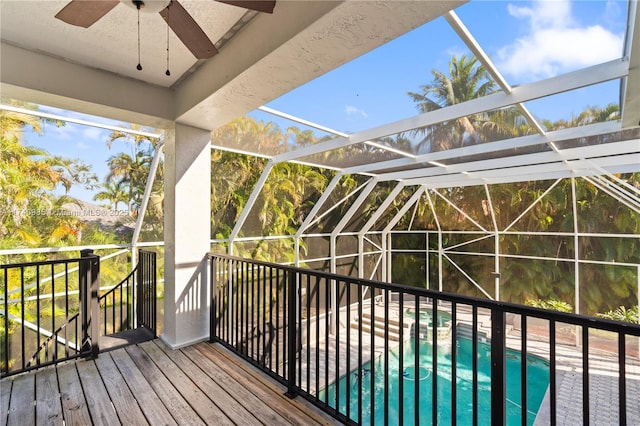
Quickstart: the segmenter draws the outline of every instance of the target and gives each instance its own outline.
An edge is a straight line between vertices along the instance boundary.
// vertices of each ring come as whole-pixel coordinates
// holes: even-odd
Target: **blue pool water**
[[[433,385],[432,344],[421,340],[417,349],[413,338],[389,353],[388,410],[386,415],[392,424],[398,421],[402,410],[403,423],[407,425],[415,424],[416,412],[415,396],[417,391],[419,396],[418,425],[432,425],[432,399]],[[342,377],[338,384],[338,401],[336,401],[336,384],[318,393],[319,398],[346,415],[348,403],[350,418],[361,424],[371,424],[372,416],[375,424],[384,424],[385,382],[382,359],[378,358],[372,368],[370,361],[362,367],[362,383],[359,383],[357,370],[349,375],[350,401],[346,400],[347,376]],[[473,397],[472,348],[471,340],[459,337],[457,341],[456,396],[458,425],[472,424]],[[527,424],[533,423],[549,383],[549,367],[547,362],[535,356],[527,356]],[[521,425],[521,356],[519,352],[507,350],[506,378],[507,384],[507,425]],[[437,358],[437,409],[439,425],[451,424],[451,414],[452,374],[451,355],[439,347]],[[479,424],[489,424],[491,412],[490,345],[478,343],[478,414]],[[362,416],[359,416],[358,388],[361,393]],[[373,409],[372,411],[371,383],[373,379],[374,385]],[[403,354],[402,372],[400,370],[400,350]],[[404,388],[400,396],[400,380]],[[414,368],[416,356],[418,368]]]

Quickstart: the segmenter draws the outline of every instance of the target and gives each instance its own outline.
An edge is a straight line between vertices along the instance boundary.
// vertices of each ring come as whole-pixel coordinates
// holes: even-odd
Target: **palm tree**
[[[560,119],[556,121],[544,120],[543,125],[550,131],[576,127],[586,125],[608,121],[620,120],[620,109],[618,104],[610,104],[604,107],[600,107],[594,106],[588,107],[578,115],[574,115],[569,119]]]
[[[120,131],[113,131],[110,135],[107,144],[110,149],[116,140],[122,140],[131,144],[131,154],[122,152],[110,157],[107,161],[110,171],[103,186],[116,185],[110,182],[115,180],[126,195],[118,200],[127,203],[130,215],[136,215],[136,211],[141,205],[147,180],[151,171],[151,165],[159,143],[159,139],[137,134],[133,134]],[[148,228],[158,230],[163,219],[161,201],[153,204],[145,219]],[[162,176],[163,172],[162,163],[157,169],[151,196],[155,200],[161,200],[163,189]],[[129,123],[128,127],[133,130],[144,130],[143,126]],[[106,192],[113,192],[116,188],[112,188]],[[99,193],[96,197],[103,197]]]
[[[449,72],[448,76],[437,70],[432,70],[433,79],[431,83],[421,86],[419,92],[408,92],[420,112],[424,113],[485,96],[497,90],[497,85],[490,77],[483,65],[479,64],[476,58],[463,55],[458,59],[454,55],[449,63]],[[423,151],[439,151],[487,141],[502,135],[510,135],[514,134],[517,123],[515,108],[508,112],[504,111],[489,113],[482,113],[456,119],[452,121],[439,123],[425,128],[416,129],[415,133],[423,137],[416,147],[418,152]],[[498,114],[502,116],[500,121],[493,120],[491,116]]]
[[[604,107],[591,106],[587,108],[588,114],[590,118],[589,123],[601,122],[619,120],[620,118],[620,106],[617,104],[610,104]]]
[[[117,210],[119,202],[127,203],[127,192],[125,192],[124,187],[122,182],[115,179],[110,179],[101,185],[103,190],[95,194],[93,198],[95,200],[108,201],[109,205],[112,209]]]
[[[134,154],[135,156],[135,151],[140,147],[144,145],[145,142],[148,142],[155,151],[159,143],[159,139],[151,137],[138,134],[126,133],[122,131],[118,130],[113,130],[109,136],[107,143],[108,148],[110,149],[115,141],[119,140],[123,140],[127,142],[131,142],[133,144]],[[143,126],[136,124],[132,123],[127,125],[123,126],[135,131],[149,130]]]
[[[4,110],[0,114],[0,188],[0,231],[1,245],[9,247],[22,246],[36,246],[45,241],[61,242],[63,229],[68,230],[70,234],[78,235],[78,223],[70,217],[50,214],[56,207],[69,200],[65,197],[59,197],[52,192],[61,185],[67,192],[75,184],[82,183],[89,186],[95,179],[88,166],[80,161],[50,155],[46,150],[22,144],[23,129],[28,126],[39,132],[42,132],[42,121],[36,117],[26,114],[19,114]]]
[[[107,182],[119,178],[118,184],[127,190],[127,201],[129,212],[132,213],[141,203],[146,181],[149,173],[152,158],[147,155],[142,151],[138,151],[134,158],[125,153],[120,153],[107,159],[110,171],[107,177]]]
[[[0,120],[2,132],[2,137],[7,139],[18,140],[22,138],[24,127],[31,127],[37,134],[42,132],[42,120],[36,116],[7,110],[0,110]],[[22,104],[18,104],[14,101],[12,105],[27,109],[37,110],[36,105]]]
[[[226,124],[216,129],[212,134],[212,141],[217,145],[241,150],[250,145],[256,147],[260,153],[275,154],[286,150],[286,138],[278,126],[271,122],[258,121],[252,117],[244,116],[233,120]]]

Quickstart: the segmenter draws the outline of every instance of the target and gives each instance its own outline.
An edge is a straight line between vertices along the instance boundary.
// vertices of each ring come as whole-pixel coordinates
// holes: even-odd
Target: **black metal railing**
[[[584,316],[567,314],[518,305],[443,293],[215,254],[211,254],[211,340],[223,344],[287,386],[289,396],[301,395],[346,424],[533,424],[536,418],[553,425],[558,423],[587,424],[596,420],[600,396],[617,403],[615,409],[607,411],[607,422],[614,424],[639,424],[640,418],[636,403],[640,389],[640,326]],[[569,401],[581,407],[580,416],[567,412],[558,400]],[[560,384],[570,380],[574,385],[569,395]]]
[[[138,252],[139,260],[137,267],[136,304],[136,326],[146,328],[152,332],[155,337],[157,333],[157,274],[156,253],[154,252],[141,250]]]
[[[100,315],[100,333],[105,336],[137,328],[144,327],[156,334],[156,253],[140,250],[138,254],[139,258],[137,265],[123,280],[99,297]]]
[[[100,297],[100,258],[90,250],[82,250],[80,258],[42,261],[0,265],[0,289],[2,296],[0,303],[0,372],[3,377],[79,357],[96,357],[99,351],[99,336],[137,327],[147,327],[155,333],[155,287],[156,283],[155,266],[155,253],[140,251],[140,259],[133,273]],[[137,295],[137,308],[134,309],[134,290]],[[131,322],[135,310],[137,319]]]
[[[51,364],[57,361],[71,359],[82,356],[88,356],[92,353],[91,336],[91,313],[90,298],[84,297],[99,285],[99,258],[85,251],[80,258],[21,263],[0,266],[0,281],[3,292],[2,315],[3,328],[1,335],[2,358],[1,371],[3,377],[12,374]]]

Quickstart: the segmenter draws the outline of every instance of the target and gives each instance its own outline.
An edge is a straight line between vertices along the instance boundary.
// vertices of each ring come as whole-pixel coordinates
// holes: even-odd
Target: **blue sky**
[[[523,84],[620,57],[626,21],[627,1],[592,0],[573,2],[561,0],[541,1],[480,1],[469,2],[455,11],[496,64],[511,85]],[[407,92],[418,91],[420,86],[430,82],[432,68],[446,73],[450,56],[468,54],[468,50],[442,17],[423,26],[270,102],[267,106],[343,132],[351,133],[415,115],[417,111]],[[97,176],[102,180],[108,172],[106,161],[113,154],[131,149],[124,143],[116,144],[109,150],[106,145],[110,131],[72,124],[59,128],[47,126],[44,136],[28,134],[28,143],[42,147],[53,154],[79,158],[92,165]],[[568,117],[594,105],[602,106],[618,102],[620,84],[616,81],[526,104],[536,117],[554,120]],[[259,111],[249,114],[264,121],[273,120],[283,128],[293,124]],[[75,187],[70,194],[90,202],[93,194]],[[83,115],[42,107],[46,111],[88,119]],[[102,119],[110,124],[123,125]]]
[[[628,3],[620,1],[593,0],[573,2],[552,0],[542,2],[472,1],[460,7],[455,11],[496,64],[510,85],[522,84],[568,72],[590,64],[596,64],[621,56]],[[446,72],[450,57],[471,53],[443,18],[438,19],[384,45],[354,61],[324,75],[267,104],[273,108],[343,132],[355,132],[418,114],[415,106],[406,93],[430,82],[432,68]],[[594,104],[603,105],[618,101],[619,82],[612,82],[564,97],[562,102],[552,99],[545,102],[538,101],[530,107],[535,116],[548,119],[570,118],[571,113],[577,113]],[[256,117],[267,119],[263,113],[255,113]]]

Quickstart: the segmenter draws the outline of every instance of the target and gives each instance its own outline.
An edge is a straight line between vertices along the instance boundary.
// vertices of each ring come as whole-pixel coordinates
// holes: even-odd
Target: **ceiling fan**
[[[122,3],[133,5],[139,11],[145,8],[147,12],[158,11],[171,29],[197,59],[206,59],[215,55],[218,51],[202,29],[193,18],[177,0],[126,0]],[[121,0],[72,0],[67,4],[54,17],[72,25],[88,28],[104,16],[118,4]],[[272,0],[215,0],[227,4],[266,13],[273,13],[276,1]]]

